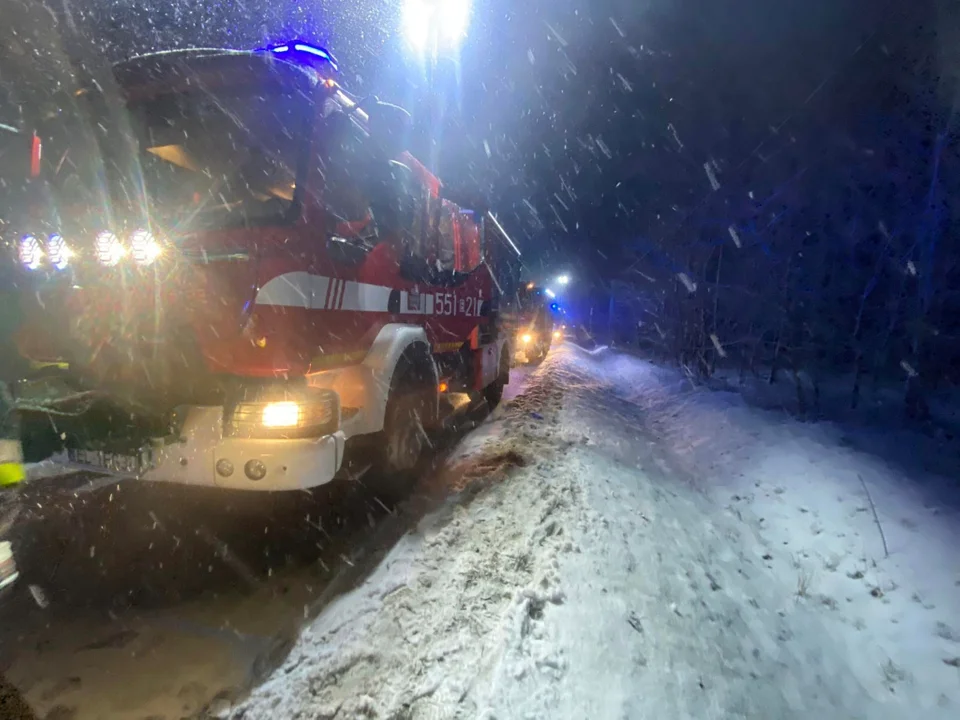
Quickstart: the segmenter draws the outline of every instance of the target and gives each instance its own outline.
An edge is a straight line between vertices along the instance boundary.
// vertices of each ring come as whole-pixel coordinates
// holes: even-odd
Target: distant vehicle
[[[554,340],[559,339],[554,328],[554,321],[548,305],[548,297],[544,294],[544,289],[530,282],[520,287],[505,319],[505,324],[512,339],[513,364],[538,364],[544,360],[549,351]]]
[[[444,197],[442,184],[404,146],[410,115],[394,105],[353,99],[336,80],[337,60],[324,48],[293,42],[255,51],[191,50],[149,54],[115,66],[116,97],[92,82],[41,120],[31,163],[43,165],[32,189],[32,211],[15,226],[14,249],[24,278],[18,346],[36,370],[17,385],[17,408],[26,417],[53,413],[67,451],[60,458],[77,467],[128,477],[253,490],[286,490],[326,484],[343,468],[345,449],[359,445],[386,475],[411,471],[426,444],[424,432],[466,405],[452,395],[497,405],[510,375],[509,337],[500,329],[497,269],[515,263],[519,252],[490,212],[465,209]],[[77,102],[84,112],[67,112]]]

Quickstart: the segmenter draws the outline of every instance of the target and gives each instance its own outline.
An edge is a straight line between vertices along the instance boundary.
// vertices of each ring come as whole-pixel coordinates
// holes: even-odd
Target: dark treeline
[[[849,403],[856,407],[865,389],[902,381],[907,413],[914,417],[927,418],[929,393],[960,381],[960,160],[954,104],[956,97],[950,58],[953,19],[932,7],[884,16],[851,44],[851,51],[787,113],[763,115],[769,124],[753,145],[729,139],[743,127],[735,117],[714,139],[699,134],[680,151],[691,113],[675,110],[673,147],[663,152],[660,162],[675,169],[684,154],[689,166],[675,187],[650,187],[646,200],[633,196],[632,202],[658,208],[641,234],[622,230],[625,251],[603,294],[588,303],[596,332],[642,346],[683,366],[690,374],[706,378],[722,365],[767,378],[795,381],[801,412],[817,403],[820,382],[828,377],[849,376]],[[731,118],[719,106],[732,92],[722,81],[712,88],[698,83],[698,107],[718,103],[717,117]],[[690,190],[693,167],[700,173],[699,189]]]

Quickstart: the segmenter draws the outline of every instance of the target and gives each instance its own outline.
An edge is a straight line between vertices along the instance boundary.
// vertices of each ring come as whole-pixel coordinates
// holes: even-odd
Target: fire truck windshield
[[[309,100],[301,94],[277,88],[270,92],[260,88],[246,90],[170,92],[130,102],[121,113],[109,113],[97,96],[81,102],[77,112],[55,116],[40,130],[44,143],[44,172],[60,218],[78,220],[83,216],[92,224],[102,223],[104,211],[113,218],[145,211],[154,222],[162,223],[171,231],[284,222],[295,209],[308,136]]]

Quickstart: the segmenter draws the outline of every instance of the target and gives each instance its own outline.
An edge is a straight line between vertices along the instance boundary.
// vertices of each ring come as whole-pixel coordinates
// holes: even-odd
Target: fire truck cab
[[[349,445],[364,445],[367,459],[388,475],[410,472],[427,443],[425,433],[474,399],[496,405],[509,378],[510,348],[498,320],[500,296],[519,251],[490,212],[463,208],[444,197],[441,182],[406,150],[409,114],[395,106],[352,98],[337,82],[337,60],[323,48],[295,41],[255,51],[191,50],[144,55],[116,65],[112,76],[78,88],[66,104],[46,112],[34,136],[32,203],[11,240],[21,271],[23,321],[16,337],[19,350],[41,370],[17,384],[17,407],[23,416],[50,416],[58,429],[60,462],[125,477],[254,490],[300,489],[326,483],[339,474]]]

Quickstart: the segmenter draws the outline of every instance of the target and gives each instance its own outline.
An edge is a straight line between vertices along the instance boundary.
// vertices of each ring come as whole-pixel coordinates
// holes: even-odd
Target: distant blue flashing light
[[[335,71],[339,70],[338,64],[334,56],[325,49],[308,43],[300,42],[286,43],[266,48],[267,51],[276,54],[280,54],[291,53],[291,57],[296,54],[301,53],[319,58],[329,64]]]

